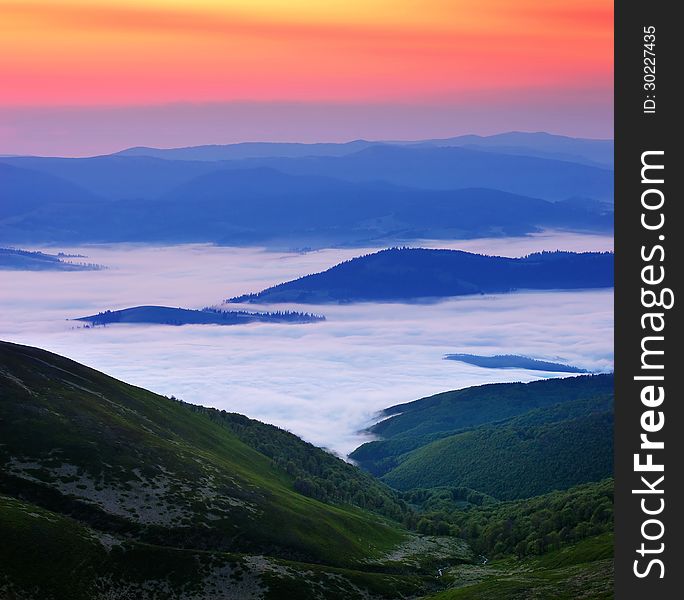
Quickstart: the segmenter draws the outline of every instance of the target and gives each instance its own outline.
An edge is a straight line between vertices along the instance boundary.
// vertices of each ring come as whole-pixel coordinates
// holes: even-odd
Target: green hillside
[[[402,456],[398,465],[381,478],[395,488],[404,490],[448,485],[469,487],[502,500],[529,497],[587,482],[600,480],[612,475],[613,438],[612,396],[599,396],[590,400],[577,400],[530,412],[501,423],[483,426],[438,440]]]
[[[350,598],[371,596],[398,598],[437,587],[425,571],[433,559],[448,562],[468,560],[469,553],[462,541],[450,537],[434,543],[409,532],[380,514],[409,512],[394,492],[354,468],[284,432],[240,417],[193,407],[126,384],[77,363],[42,350],[2,342],[0,348],[0,538],[6,541],[0,559],[0,591],[18,590],[17,597],[68,598],[218,598],[285,597],[274,592],[295,585],[298,597]],[[424,547],[420,560],[408,566],[391,557],[407,543]],[[270,448],[289,448],[290,462],[282,465]],[[349,504],[354,498],[378,510],[374,513]],[[294,490],[310,482],[309,497]],[[243,584],[253,591],[236,593]],[[326,495],[327,504],[313,497]],[[440,548],[431,559],[432,546]],[[52,576],[59,573],[58,586]]]
[[[606,533],[549,553],[541,557],[534,557],[523,561],[509,559],[488,563],[486,567],[466,565],[447,570],[443,578],[451,580],[453,588],[430,596],[428,600],[576,600],[580,598],[588,600],[610,600],[614,598],[613,581],[614,577],[613,558],[613,534]]]
[[[420,530],[427,531],[450,529],[452,533],[466,539],[479,561],[443,568],[440,582],[449,586],[449,590],[430,596],[430,600],[525,600],[532,598],[540,600],[609,599],[613,597],[613,480],[604,480],[528,499],[474,506],[464,509],[459,500],[461,491],[454,489],[416,490],[407,494],[409,499],[418,503],[425,509],[418,524]]]
[[[392,406],[381,413],[382,420],[368,430],[381,439],[361,445],[350,456],[363,468],[378,476],[385,474],[397,466],[405,454],[439,439],[470,430],[476,427],[500,422],[530,411],[577,400],[593,401],[595,397],[613,395],[613,375],[592,375],[555,379],[541,380],[526,384],[518,383],[490,384],[446,392],[408,403]]]
[[[373,511],[395,520],[402,520],[412,513],[411,509],[398,493],[380,482],[373,476],[284,430],[237,414],[204,407],[185,404],[189,409],[206,415],[214,422],[228,428],[243,442],[268,457],[279,467],[294,479],[293,488],[301,494],[327,502],[339,504],[349,504]]]
[[[398,457],[401,463],[384,477],[405,491],[397,491],[376,478],[283,430],[239,415],[189,404],[140,389],[43,350],[0,342],[0,598],[16,600],[252,600],[322,600],[506,598],[571,598],[584,584],[591,598],[607,598],[612,586],[612,480],[587,484],[524,499],[501,502],[502,498],[537,494],[551,484],[566,488],[572,479],[600,478],[610,442],[612,399],[609,376],[557,380],[545,401],[528,397],[523,406],[540,406],[503,420],[491,420],[502,411],[483,410],[484,423],[455,434],[445,430],[443,438]],[[580,449],[583,457],[572,472],[565,468]],[[426,432],[416,420],[410,430]]]
[[[520,558],[543,554],[580,541],[586,538],[612,532],[613,524],[613,482],[611,478],[599,482],[585,484],[527,499],[499,502],[487,502],[480,506],[463,507],[450,489],[414,490],[406,494],[408,498],[422,507],[417,529],[427,532],[434,532],[446,530],[466,540],[476,555],[485,555],[490,558],[500,559],[510,555]]]
[[[213,551],[203,551],[143,543],[126,536],[117,536],[89,527],[78,521],[15,498],[0,495],[0,532],[3,542],[0,546],[0,597],[9,599],[72,600],[156,600],[160,598],[196,600],[213,599],[278,600],[293,597],[311,600],[323,598],[334,600],[415,597],[437,587],[431,578],[421,574],[407,575],[348,569],[318,564],[295,562],[267,556]]]

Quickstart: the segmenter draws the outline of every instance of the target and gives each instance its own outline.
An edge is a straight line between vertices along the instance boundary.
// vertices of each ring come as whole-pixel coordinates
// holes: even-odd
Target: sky
[[[138,144],[166,147],[254,140],[291,141],[344,141],[352,139],[414,139],[474,133],[488,134],[511,130],[545,131],[584,137],[612,138],[612,1],[603,0],[333,0],[0,0],[0,153],[80,156],[109,152]]]
[[[236,327],[115,325],[87,330],[65,319],[143,304],[200,307],[328,267],[374,249],[328,249],[304,254],[271,252],[258,248],[235,248],[194,245],[161,247],[121,245],[48,249],[86,255],[86,260],[106,265],[107,270],[76,272],[30,272],[0,271],[0,329],[5,340],[32,345],[56,352],[133,384],[191,402],[233,411],[284,427],[310,441],[344,455],[367,439],[360,432],[382,408],[447,390],[496,381],[524,381],[560,375],[520,369],[487,369],[443,359],[446,353],[521,354],[599,371],[613,370],[613,290],[523,293],[462,297],[429,304],[362,304],[294,307],[326,314],[326,322],[302,325],[256,323]],[[448,247],[516,256],[543,249],[612,250],[613,237],[548,232],[542,235],[505,239],[454,241]]]

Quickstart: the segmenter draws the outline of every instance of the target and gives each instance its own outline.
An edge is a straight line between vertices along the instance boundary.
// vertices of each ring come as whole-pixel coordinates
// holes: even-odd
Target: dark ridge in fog
[[[613,253],[541,252],[518,258],[480,255],[456,250],[437,250],[418,248],[392,248],[343,262],[325,271],[274,286],[255,294],[247,294],[230,299],[226,302],[274,303],[289,302],[308,304],[343,303],[369,301],[414,301],[477,294],[510,292],[522,289],[535,290],[606,288],[614,285]]]
[[[106,268],[101,265],[79,261],[75,262],[67,259],[80,259],[85,257],[81,255],[68,255],[63,253],[59,253],[55,255],[37,251],[30,251],[13,248],[0,248],[0,270],[37,271],[43,271],[47,270],[56,271],[79,271],[100,270]]]
[[[534,359],[526,356],[518,355],[505,355],[485,356],[469,354],[446,354],[444,359],[458,361],[485,368],[519,368],[531,370],[572,373],[588,373],[588,371],[571,365]]]
[[[159,306],[140,306],[114,311],[108,310],[94,315],[78,318],[73,320],[88,322],[94,326],[119,323],[140,324],[182,325],[193,324],[238,325],[256,322],[275,323],[311,323],[325,321],[324,316],[307,313],[288,311],[264,312],[232,311],[225,311],[209,308],[197,310]]]

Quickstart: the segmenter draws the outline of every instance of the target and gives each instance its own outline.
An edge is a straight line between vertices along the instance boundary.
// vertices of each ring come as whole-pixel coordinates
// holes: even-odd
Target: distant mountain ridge
[[[377,144],[341,156],[260,157],[215,161],[170,160],[142,155],[114,155],[89,158],[13,157],[0,158],[0,164],[35,171],[61,178],[97,196],[114,200],[133,199],[156,199],[198,176],[225,169],[239,170],[268,167],[289,175],[322,176],[356,183],[380,181],[400,186],[433,190],[450,190],[485,187],[515,194],[556,201],[578,196],[613,203],[613,178],[611,169],[544,157],[504,153],[493,147],[484,150],[455,146],[416,145],[408,146]]]
[[[309,156],[340,156],[360,150],[379,143],[363,140],[355,140],[350,142],[340,143],[306,143],[284,142],[243,142],[231,144],[217,144],[172,148],[132,147],[113,154],[115,156],[147,156],[170,160],[216,161],[229,160],[237,160],[245,158],[280,157],[295,158]]]
[[[343,262],[323,272],[309,275],[268,288],[260,292],[231,298],[228,303],[280,303],[285,302],[311,304],[340,303],[370,301],[412,301],[474,294],[510,292],[519,289],[542,290],[596,288],[612,287],[614,283],[613,253],[542,252],[521,258],[511,258],[481,255],[455,250],[437,250],[418,248],[392,248]]]
[[[356,182],[381,181],[408,187],[433,190],[448,190],[483,187],[553,201],[562,200],[577,196],[587,197],[604,202],[613,202],[613,173],[611,169],[554,159],[499,152],[489,149],[485,151],[456,146],[406,146],[379,144],[341,157],[317,156],[297,158],[261,158],[243,159],[239,168],[264,166],[295,175],[319,175]]]
[[[550,228],[568,231],[610,233],[613,228],[613,200],[612,141],[579,139],[540,133],[509,132],[504,134],[410,141],[366,141],[309,144],[257,142],[166,149],[132,148],[115,154],[82,158],[0,156],[0,237],[8,243],[207,242],[230,245],[307,246],[313,247],[386,245],[417,239],[460,239],[528,234]]]
[[[612,168],[614,163],[614,143],[612,139],[595,139],[577,138],[551,134],[544,132],[528,132],[512,131],[488,136],[466,135],[443,139],[427,140],[418,143],[428,145],[454,145],[482,150],[496,150],[505,154],[521,154],[563,160],[596,166]]]
[[[2,185],[3,171],[0,167],[0,200],[9,192],[11,196],[0,211],[0,236],[15,243],[30,242],[211,242],[230,245],[262,243],[317,246],[374,243],[378,245],[419,238],[448,239],[527,234],[548,228],[582,231],[611,232],[613,224],[612,207],[592,200],[552,202],[485,188],[457,190],[421,190],[378,181],[352,182],[316,175],[290,175],[268,167],[245,169],[206,169],[207,163],[197,163],[205,171],[154,199],[105,199],[50,175],[34,174],[26,169],[6,166],[6,171],[20,177],[24,183],[14,192],[15,187]],[[166,172],[184,164],[156,159],[135,159],[161,164]],[[123,171],[115,170],[108,175],[115,180],[126,179]],[[125,184],[136,188],[134,178]],[[144,165],[139,165],[145,178]]]
[[[338,143],[245,142],[230,144],[216,144],[174,148],[132,147],[113,154],[121,156],[147,156],[171,160],[198,160],[213,161],[271,157],[292,158],[312,156],[343,156],[372,146],[385,144],[405,146],[458,146],[482,150],[498,149],[503,153],[518,154],[563,160],[596,166],[613,167],[613,140],[575,138],[539,132],[508,132],[488,136],[466,135],[437,139],[395,141],[391,140],[378,141],[360,140]]]

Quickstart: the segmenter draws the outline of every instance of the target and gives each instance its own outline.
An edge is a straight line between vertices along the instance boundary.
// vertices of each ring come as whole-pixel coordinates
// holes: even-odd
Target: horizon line
[[[188,150],[196,148],[211,147],[217,148],[250,144],[278,145],[283,144],[307,146],[325,145],[345,145],[363,142],[373,144],[410,144],[431,141],[443,141],[467,137],[475,137],[485,139],[510,134],[539,134],[575,140],[580,140],[600,142],[614,142],[614,137],[597,137],[575,136],[543,130],[534,130],[514,129],[512,130],[504,130],[491,134],[466,133],[439,137],[429,137],[409,139],[379,139],[360,137],[355,137],[345,140],[323,139],[316,141],[303,141],[292,139],[269,139],[265,140],[253,139],[245,139],[240,141],[220,143],[204,143],[176,146],[154,146],[142,144],[127,145],[111,152],[91,154],[28,154],[0,153],[0,159],[5,158],[95,158],[115,155],[129,150],[146,149],[161,151],[172,150]]]

